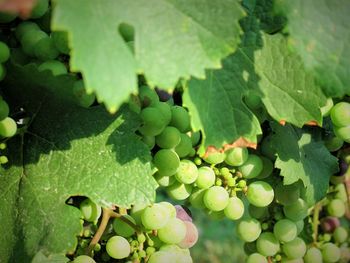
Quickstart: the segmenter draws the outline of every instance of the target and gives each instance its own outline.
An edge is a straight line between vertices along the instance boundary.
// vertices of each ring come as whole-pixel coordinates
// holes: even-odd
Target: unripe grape
[[[348,232],[346,228],[341,226],[337,228],[336,228],[334,232],[333,233],[333,237],[335,241],[335,242],[340,243],[342,243],[346,241],[348,237]]]
[[[180,134],[180,133],[177,128],[170,126],[168,126],[164,128],[164,129],[160,134],[155,137],[157,145],[162,148],[167,149],[173,148],[179,144],[181,139]]]
[[[283,207],[283,209],[285,216],[289,219],[293,221],[298,221],[304,219],[308,214],[308,206],[306,202],[303,199],[299,198],[296,202],[290,205],[287,205]]]
[[[326,148],[331,152],[337,151],[338,150],[343,146],[344,142],[342,139],[336,136],[329,138],[324,141]]]
[[[39,31],[40,31],[40,28],[36,23],[28,21],[25,21],[18,24],[15,30],[15,35],[17,39],[17,40],[21,41],[21,38],[28,32],[32,30]]]
[[[269,232],[265,232],[261,234],[257,240],[256,245],[257,245],[257,249],[259,253],[265,256],[272,256],[276,254],[279,251],[280,247],[279,241],[276,238],[273,233]]]
[[[169,218],[173,218],[176,217],[177,213],[177,210],[176,209],[171,203],[163,201],[164,202],[157,203],[162,206],[166,209],[168,214],[169,214]]]
[[[147,107],[141,111],[140,116],[143,122],[143,126],[139,128],[139,131],[144,135],[151,136],[155,136],[160,134],[163,130],[165,128],[166,124],[165,120],[161,112],[157,109],[153,107]]]
[[[185,223],[181,220],[177,218],[171,218],[167,223],[166,225],[159,229],[158,230],[158,238],[165,243],[170,244],[177,244],[179,243],[185,238],[186,234],[186,227]]]
[[[249,184],[247,192],[247,198],[250,203],[258,207],[264,207],[269,205],[273,200],[274,196],[274,192],[272,188],[268,183],[261,181],[256,181],[250,184]]]
[[[94,222],[92,223],[96,224],[101,214],[102,208],[101,210],[101,206],[98,205],[89,199],[85,199],[80,205],[80,209],[82,213],[84,219],[89,222]]]
[[[244,212],[244,205],[240,198],[236,197],[230,197],[227,205],[224,210],[225,216],[230,219],[233,220],[237,220],[241,218],[243,216]]]
[[[341,253],[340,249],[334,244],[332,243],[326,243],[321,246],[322,257],[324,261],[324,262],[329,263],[337,262],[340,259]]]
[[[254,253],[257,253],[256,242],[245,242],[243,247],[244,251],[247,255],[250,255]]]
[[[96,263],[93,258],[90,257],[85,255],[81,255],[79,256],[73,260],[73,263]]]
[[[153,253],[147,262],[148,263],[177,263],[177,258],[175,253],[174,252],[158,251],[154,253]]]
[[[197,132],[192,132],[191,134],[191,138],[192,146],[196,146],[200,141],[201,136],[200,131],[195,131]]]
[[[193,191],[190,197],[189,196],[189,200],[192,206],[199,209],[204,209],[205,207],[204,200],[203,200],[206,190],[207,189],[200,189],[198,188],[194,190]]]
[[[115,259],[121,259],[126,258],[130,255],[131,251],[131,248],[129,243],[124,237],[118,236],[112,236],[107,242],[106,246],[106,250],[109,256]]]
[[[134,228],[120,218],[115,218],[113,222],[113,226],[115,233],[126,238],[132,236],[135,232]],[[129,215],[123,215],[122,217],[128,220],[136,225],[136,221]]]
[[[168,210],[161,205],[159,204],[153,204],[153,205],[144,209],[142,214],[141,215],[142,224],[146,229],[155,230],[159,229],[165,226],[168,222],[170,218],[170,214],[168,214]]]
[[[140,225],[142,222],[141,217],[144,211],[147,207],[147,205],[143,203],[138,203],[140,204],[135,204],[131,209],[130,214],[134,219],[136,221],[137,225]]]
[[[304,257],[304,262],[307,263],[322,263],[322,255],[321,251],[317,248],[316,247],[312,247],[308,249]]]
[[[159,111],[162,115],[163,116],[165,125],[168,125],[170,123],[171,117],[171,108],[168,103],[164,102],[156,102],[152,104],[152,108],[153,107],[159,110]]]
[[[250,255],[249,255],[246,261],[246,263],[268,263],[267,258],[262,255],[258,253],[254,253]]]
[[[248,157],[249,154],[247,149],[245,148],[236,147],[236,148],[229,149],[229,150],[225,152],[226,154],[225,163],[232,166],[239,166],[243,164],[243,163],[247,161]]]
[[[37,43],[42,39],[48,37],[48,36],[44,31],[38,30],[29,30],[31,31],[26,31],[20,40],[21,42],[22,48],[25,54],[30,56],[34,56],[34,49]]]
[[[0,100],[0,121],[4,120],[7,116],[8,118],[9,112],[9,107],[6,101],[5,101],[1,99]]]
[[[333,107],[330,114],[331,118],[332,121],[335,126],[340,127],[346,126],[350,125],[350,103],[344,102],[339,102]]]
[[[216,177],[214,172],[212,168],[205,166],[198,168],[198,176],[196,180],[196,184],[198,188],[205,189],[206,189],[214,185]]]
[[[87,94],[86,90],[85,89],[84,84],[82,80],[78,80],[77,82],[76,80],[73,86],[73,93],[75,96],[75,97],[77,104],[83,107],[87,108],[91,106],[94,102],[96,98],[94,94]]]
[[[222,163],[225,159],[226,156],[225,153],[221,152],[211,152],[209,153],[202,159],[206,160],[204,161],[210,164],[217,164]]]
[[[38,59],[43,60],[52,60],[58,57],[59,53],[59,52],[56,48],[52,39],[53,38],[47,37],[46,37],[39,40],[34,47],[34,54]]]
[[[268,216],[269,212],[267,207],[257,207],[251,204],[250,204],[248,208],[249,214],[252,217],[256,219],[263,219]]]
[[[306,251],[306,245],[303,239],[296,237],[294,240],[284,243],[283,248],[282,246],[283,251],[287,256],[288,258],[292,259],[296,259],[301,258],[305,255]]]
[[[186,226],[186,233],[185,238],[177,245],[182,248],[190,248],[194,246],[197,243],[198,239],[198,231],[196,227],[193,223],[188,221],[184,221],[184,222]]]
[[[180,182],[186,184],[190,184],[196,181],[196,180],[198,176],[198,171],[197,167],[192,161],[188,160],[181,160],[180,163],[179,169],[178,169],[176,174],[175,175],[176,179]]]
[[[239,236],[243,241],[248,242],[252,242],[256,240],[257,240],[261,233],[261,226],[258,220],[250,218],[251,219],[245,219],[239,222],[237,226],[237,232]]]
[[[303,220],[294,221],[295,225],[296,223],[297,231],[297,235],[299,235],[302,231],[304,228],[304,220],[302,219]]]
[[[184,184],[177,182],[175,182],[166,189],[169,196],[175,200],[184,200],[190,196],[192,191],[192,185],[188,184]]]
[[[63,54],[69,55],[69,51],[70,51],[68,43],[68,33],[63,31],[57,31],[51,33],[51,36],[54,42],[54,44],[58,51]]]
[[[336,193],[334,197],[336,198],[334,199],[338,199],[343,201],[344,203],[347,202],[347,191],[345,186],[344,183],[340,183],[336,185],[335,188]]]
[[[54,77],[55,76],[63,75],[67,74],[67,69],[65,65],[61,62],[57,60],[48,60],[39,65],[38,70],[41,71],[50,71]]]
[[[340,217],[344,216],[345,212],[345,205],[343,201],[339,199],[332,199],[327,206],[327,211],[330,216]]]
[[[229,195],[226,190],[222,187],[218,186],[213,186],[207,190],[203,198],[205,206],[210,210],[213,211],[220,211],[224,209],[227,205],[229,201]]]
[[[178,170],[180,165],[180,160],[178,156],[175,151],[168,149],[160,149],[155,155],[153,160],[155,165],[160,173],[163,175],[168,176],[174,175]]]
[[[154,174],[154,177],[159,185],[165,187],[167,187],[171,185],[176,182],[176,180],[175,176],[165,176],[161,174],[158,172]]]
[[[32,10],[30,18],[35,19],[42,17],[48,10],[49,5],[49,1],[47,0],[37,0],[35,5],[33,9]]]
[[[149,149],[153,149],[155,145],[155,138],[156,137],[152,136],[143,135],[142,138],[142,142],[143,142],[147,145]]]
[[[186,110],[186,109],[180,106],[173,106],[172,108],[171,106],[172,117],[170,122],[170,126],[171,125],[179,129],[180,132],[186,132],[190,130],[190,118],[189,114]]]
[[[344,141],[348,143],[350,143],[350,125],[346,126],[340,127],[334,127],[334,132],[336,135],[338,137]]]
[[[180,136],[181,139],[179,144],[175,147],[175,151],[179,156],[181,158],[185,157],[189,155],[192,149],[192,147],[191,140],[187,134],[185,134],[181,133]]]
[[[238,168],[241,173],[242,173],[243,177],[249,179],[257,177],[261,172],[263,168],[263,163],[260,157],[256,155],[250,154],[244,164],[242,165]]]
[[[263,163],[263,167],[261,172],[260,173],[256,178],[257,179],[264,179],[268,177],[272,174],[274,167],[274,165],[271,160],[263,156],[260,156],[260,160],[261,159]]]
[[[329,115],[334,104],[332,98],[328,98],[326,101],[326,104],[322,107],[320,108],[322,116],[325,117]]]
[[[4,63],[5,62],[9,59],[10,56],[10,52],[9,48],[6,43],[5,43],[1,41],[0,42],[0,63]]]
[[[149,106],[156,103],[157,102],[159,102],[159,98],[155,90],[154,90],[147,86],[142,86],[140,87],[139,88],[139,95],[142,105],[145,107]]]
[[[275,224],[273,230],[274,234],[279,241],[284,242],[289,242],[295,239],[297,235],[297,228],[296,224],[292,221],[287,219],[283,219],[278,221]]]
[[[288,185],[285,185],[281,182],[274,188],[276,199],[280,204],[285,205],[290,205],[294,203],[299,199],[300,195],[300,190],[298,184],[296,183]]]

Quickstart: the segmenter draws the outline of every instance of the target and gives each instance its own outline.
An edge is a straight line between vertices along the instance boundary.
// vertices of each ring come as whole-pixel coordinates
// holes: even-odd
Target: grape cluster
[[[130,210],[126,210],[119,214],[112,212],[110,217],[115,217],[108,224],[98,243],[94,243],[91,252],[87,252],[87,247],[92,245],[92,235],[97,235],[97,224],[102,224],[101,215],[101,207],[96,204],[89,199],[86,199],[80,203],[80,209],[84,222],[84,229],[79,239],[79,245],[73,262],[77,263],[86,262],[95,262],[94,258],[99,261],[108,262],[113,259],[122,260],[121,262],[138,262],[161,263],[165,262],[182,263],[191,263],[192,259],[189,250],[198,241],[198,231],[191,218],[181,206],[174,206],[168,202],[155,203],[149,207],[142,204],[133,206]]]
[[[340,102],[333,106],[330,112],[330,116],[333,124],[333,130],[335,134],[339,139],[348,143],[350,143],[350,103],[346,102],[342,101],[344,102]]]

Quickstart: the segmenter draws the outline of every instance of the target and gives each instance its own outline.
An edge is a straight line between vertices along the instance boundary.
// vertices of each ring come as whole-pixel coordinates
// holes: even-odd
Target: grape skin
[[[93,258],[90,257],[85,255],[82,255],[78,256],[78,257],[74,259],[73,263],[96,263]]]
[[[250,203],[258,207],[264,207],[269,205],[273,200],[274,196],[274,192],[272,188],[268,183],[261,181],[256,181],[250,184],[249,184],[247,192],[247,198]]]
[[[273,230],[273,232],[277,239],[282,242],[289,242],[296,238],[297,234],[297,228],[296,224],[292,221],[287,219],[283,219],[278,221],[275,224]]]
[[[179,144],[181,140],[180,133],[177,128],[170,126],[168,126],[164,128],[164,129],[160,134],[155,137],[156,141],[156,144],[160,147],[164,149],[170,149],[175,147]]]
[[[219,211],[224,210],[224,209],[227,205],[229,201],[229,195],[226,190],[222,187],[218,186],[213,186],[207,190],[203,198],[205,206],[210,210],[213,211]]]
[[[192,147],[191,138],[186,134],[181,133],[180,136],[180,143],[175,147],[175,151],[179,156],[181,158],[185,157],[191,153]]]
[[[186,233],[185,238],[177,245],[182,248],[187,248],[187,249],[192,247],[197,243],[198,239],[198,231],[196,227],[193,223],[188,221],[184,221],[184,222],[186,226]]]
[[[335,242],[340,243],[342,243],[346,241],[348,237],[348,232],[346,228],[341,226],[340,226],[338,227],[337,227],[333,233],[333,237],[335,241]]]
[[[176,153],[175,151],[168,149],[160,149],[155,155],[153,161],[158,170],[162,175],[169,176],[173,175],[178,171],[180,164],[180,159]]]
[[[330,114],[332,122],[333,122],[335,126],[340,127],[346,126],[350,125],[350,103],[344,102],[339,102],[333,107]]]
[[[244,178],[251,179],[257,177],[262,171],[263,167],[263,163],[261,159],[261,158],[256,155],[252,154],[251,153],[248,157],[248,159],[238,168],[239,170],[242,174]]]
[[[340,250],[335,244],[331,243],[324,243],[321,248],[322,256],[323,260],[328,263],[329,261],[330,263],[337,262],[340,258],[341,254]]]
[[[306,202],[302,199],[300,197],[297,201],[290,205],[284,206],[283,209],[285,216],[289,219],[293,221],[298,221],[304,219],[308,214],[308,206]]]
[[[282,248],[284,253],[286,254],[288,258],[292,259],[296,259],[301,258],[305,255],[306,251],[306,245],[303,239],[297,237],[293,240],[285,243]]]
[[[171,218],[167,223],[166,225],[159,229],[158,230],[158,238],[165,243],[170,244],[177,244],[181,242],[186,236],[186,233],[187,229],[185,223],[181,220],[177,218]]]
[[[265,256],[272,256],[276,254],[279,251],[280,247],[279,242],[275,237],[273,233],[269,232],[265,232],[261,234],[257,240],[257,249],[259,253]]]
[[[183,184],[179,182],[175,182],[167,188],[167,192],[169,196],[175,200],[184,200],[190,196],[192,191],[192,185],[188,184]]]
[[[318,248],[312,247],[308,249],[304,257],[304,262],[307,263],[322,263],[322,255],[321,251]]]
[[[171,117],[170,125],[175,127],[179,129],[180,132],[188,132],[190,129],[190,117],[188,112],[183,107],[175,105],[171,107],[172,119]]]
[[[107,242],[106,246],[106,250],[109,256],[115,259],[121,259],[126,258],[130,255],[131,249],[129,242],[123,237],[119,236],[112,236]]]
[[[162,205],[158,204],[154,204],[150,207],[145,208],[141,216],[141,220],[143,225],[146,229],[154,230],[159,229],[166,225],[169,220],[170,216],[168,213],[167,209],[165,209]]]
[[[329,215],[337,217],[341,217],[344,216],[345,212],[345,206],[343,201],[339,199],[332,199],[327,206],[327,211]]]
[[[216,177],[214,172],[212,168],[205,166],[198,168],[198,176],[196,180],[196,184],[198,188],[205,189],[206,189],[214,185]]]
[[[300,195],[300,190],[298,184],[296,183],[288,185],[284,185],[283,182],[280,182],[275,188],[275,192],[276,200],[283,205],[290,205],[298,200],[298,199]]]
[[[225,163],[232,166],[239,166],[246,162],[248,158],[248,150],[245,148],[236,147],[236,148],[229,149],[229,150],[225,152],[226,154]]]
[[[198,171],[197,167],[192,161],[188,160],[181,160],[180,163],[179,168],[176,173],[175,176],[178,181],[185,184],[191,184],[197,180],[198,176]]]
[[[237,226],[237,232],[241,239],[246,242],[251,242],[255,241],[259,237],[262,230],[261,227],[260,223],[258,220],[250,218],[251,219],[245,219],[239,222]]]
[[[9,107],[6,101],[5,101],[1,99],[0,100],[0,121],[4,120],[7,116],[8,118],[9,112]]]
[[[267,259],[262,255],[258,253],[254,253],[250,255],[249,255],[246,261],[246,263],[268,263]]]
[[[80,209],[82,213],[84,219],[89,222],[94,222],[92,223],[96,224],[101,214],[102,208],[101,210],[101,206],[98,205],[89,199],[85,199],[80,205]]]
[[[241,218],[243,216],[244,212],[244,205],[240,198],[236,197],[230,197],[229,200],[228,205],[225,207],[224,212],[226,217],[232,220],[237,220]]]

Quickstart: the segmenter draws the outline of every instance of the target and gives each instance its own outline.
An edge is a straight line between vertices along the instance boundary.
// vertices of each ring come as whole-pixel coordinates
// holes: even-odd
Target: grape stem
[[[313,243],[316,244],[317,242],[318,232],[318,228],[320,223],[319,218],[319,214],[322,208],[322,204],[323,203],[319,202],[315,205],[313,215],[312,230],[313,228]]]
[[[90,256],[96,244],[98,243],[102,236],[107,226],[110,219],[111,218],[119,218],[133,228],[138,233],[140,233],[140,231],[137,225],[136,225],[125,217],[109,208],[102,208],[102,218],[99,226],[87,249],[86,254]]]

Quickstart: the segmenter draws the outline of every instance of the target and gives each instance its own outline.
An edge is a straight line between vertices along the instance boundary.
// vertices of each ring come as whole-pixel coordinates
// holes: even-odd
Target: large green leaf
[[[292,54],[288,49],[286,41],[282,35],[264,35],[264,41],[263,48],[255,53],[255,70],[260,77],[259,86],[262,93],[262,100],[269,114],[277,121],[285,121],[301,127],[307,122],[314,121],[322,126],[322,117],[319,107],[326,104],[326,99],[319,86],[316,85],[314,79],[310,74],[306,73],[299,56]]]
[[[173,88],[180,77],[188,78],[192,75],[197,77],[204,78],[204,68],[219,68],[221,59],[234,51],[238,42],[240,30],[238,20],[243,16],[243,12],[237,0],[202,1],[168,0],[141,0],[137,1],[121,0],[56,0],[53,16],[53,29],[68,31],[70,43],[72,49],[70,62],[72,71],[82,71],[87,89],[96,91],[98,98],[105,103],[111,111],[115,110],[122,102],[126,100],[131,92],[137,92],[137,73],[144,73],[149,84],[167,88]],[[135,34],[134,52],[132,52],[119,33],[117,28],[123,23],[133,26]]]
[[[274,165],[281,170],[281,174],[284,178],[284,184],[291,184],[300,180],[301,180],[306,188],[305,197],[310,205],[314,204],[325,196],[329,186],[329,179],[338,169],[337,158],[331,155],[328,150],[324,145],[323,142],[316,139],[311,132],[306,132],[301,129],[296,128],[290,125],[282,126],[276,123],[275,122],[272,126],[274,133],[271,143],[276,150],[277,154],[277,159]]]
[[[350,94],[350,18],[349,14],[350,6],[350,2],[346,0],[329,1],[325,0],[277,0],[279,8],[282,9],[288,20],[288,25],[287,29],[290,33],[289,40],[290,45],[298,52],[306,66],[306,69],[314,73],[317,79],[328,95],[340,97],[346,94]]]
[[[125,207],[141,202],[149,203],[154,201],[157,184],[151,175],[151,157],[148,149],[134,133],[139,125],[138,116],[123,107],[116,116],[109,115],[101,106],[85,109],[74,105],[63,96],[69,85],[69,76],[54,78],[49,72],[39,73],[33,64],[23,67],[12,66],[7,81],[6,94],[12,105],[22,106],[32,118],[30,127],[24,134],[9,141],[9,163],[0,173],[6,179],[0,181],[1,190],[8,190],[4,197],[11,202],[11,208],[6,202],[2,202],[0,209],[7,221],[1,224],[1,232],[6,233],[13,228],[18,228],[18,235],[10,237],[10,243],[1,236],[1,242],[6,244],[6,251],[1,250],[0,258],[14,262],[26,262],[39,251],[63,254],[74,251],[77,241],[76,236],[81,230],[80,219],[81,215],[78,209],[65,203],[70,196],[86,196],[103,206],[108,207],[114,205]],[[44,87],[53,84],[54,89]],[[10,253],[13,258],[9,260]]]

